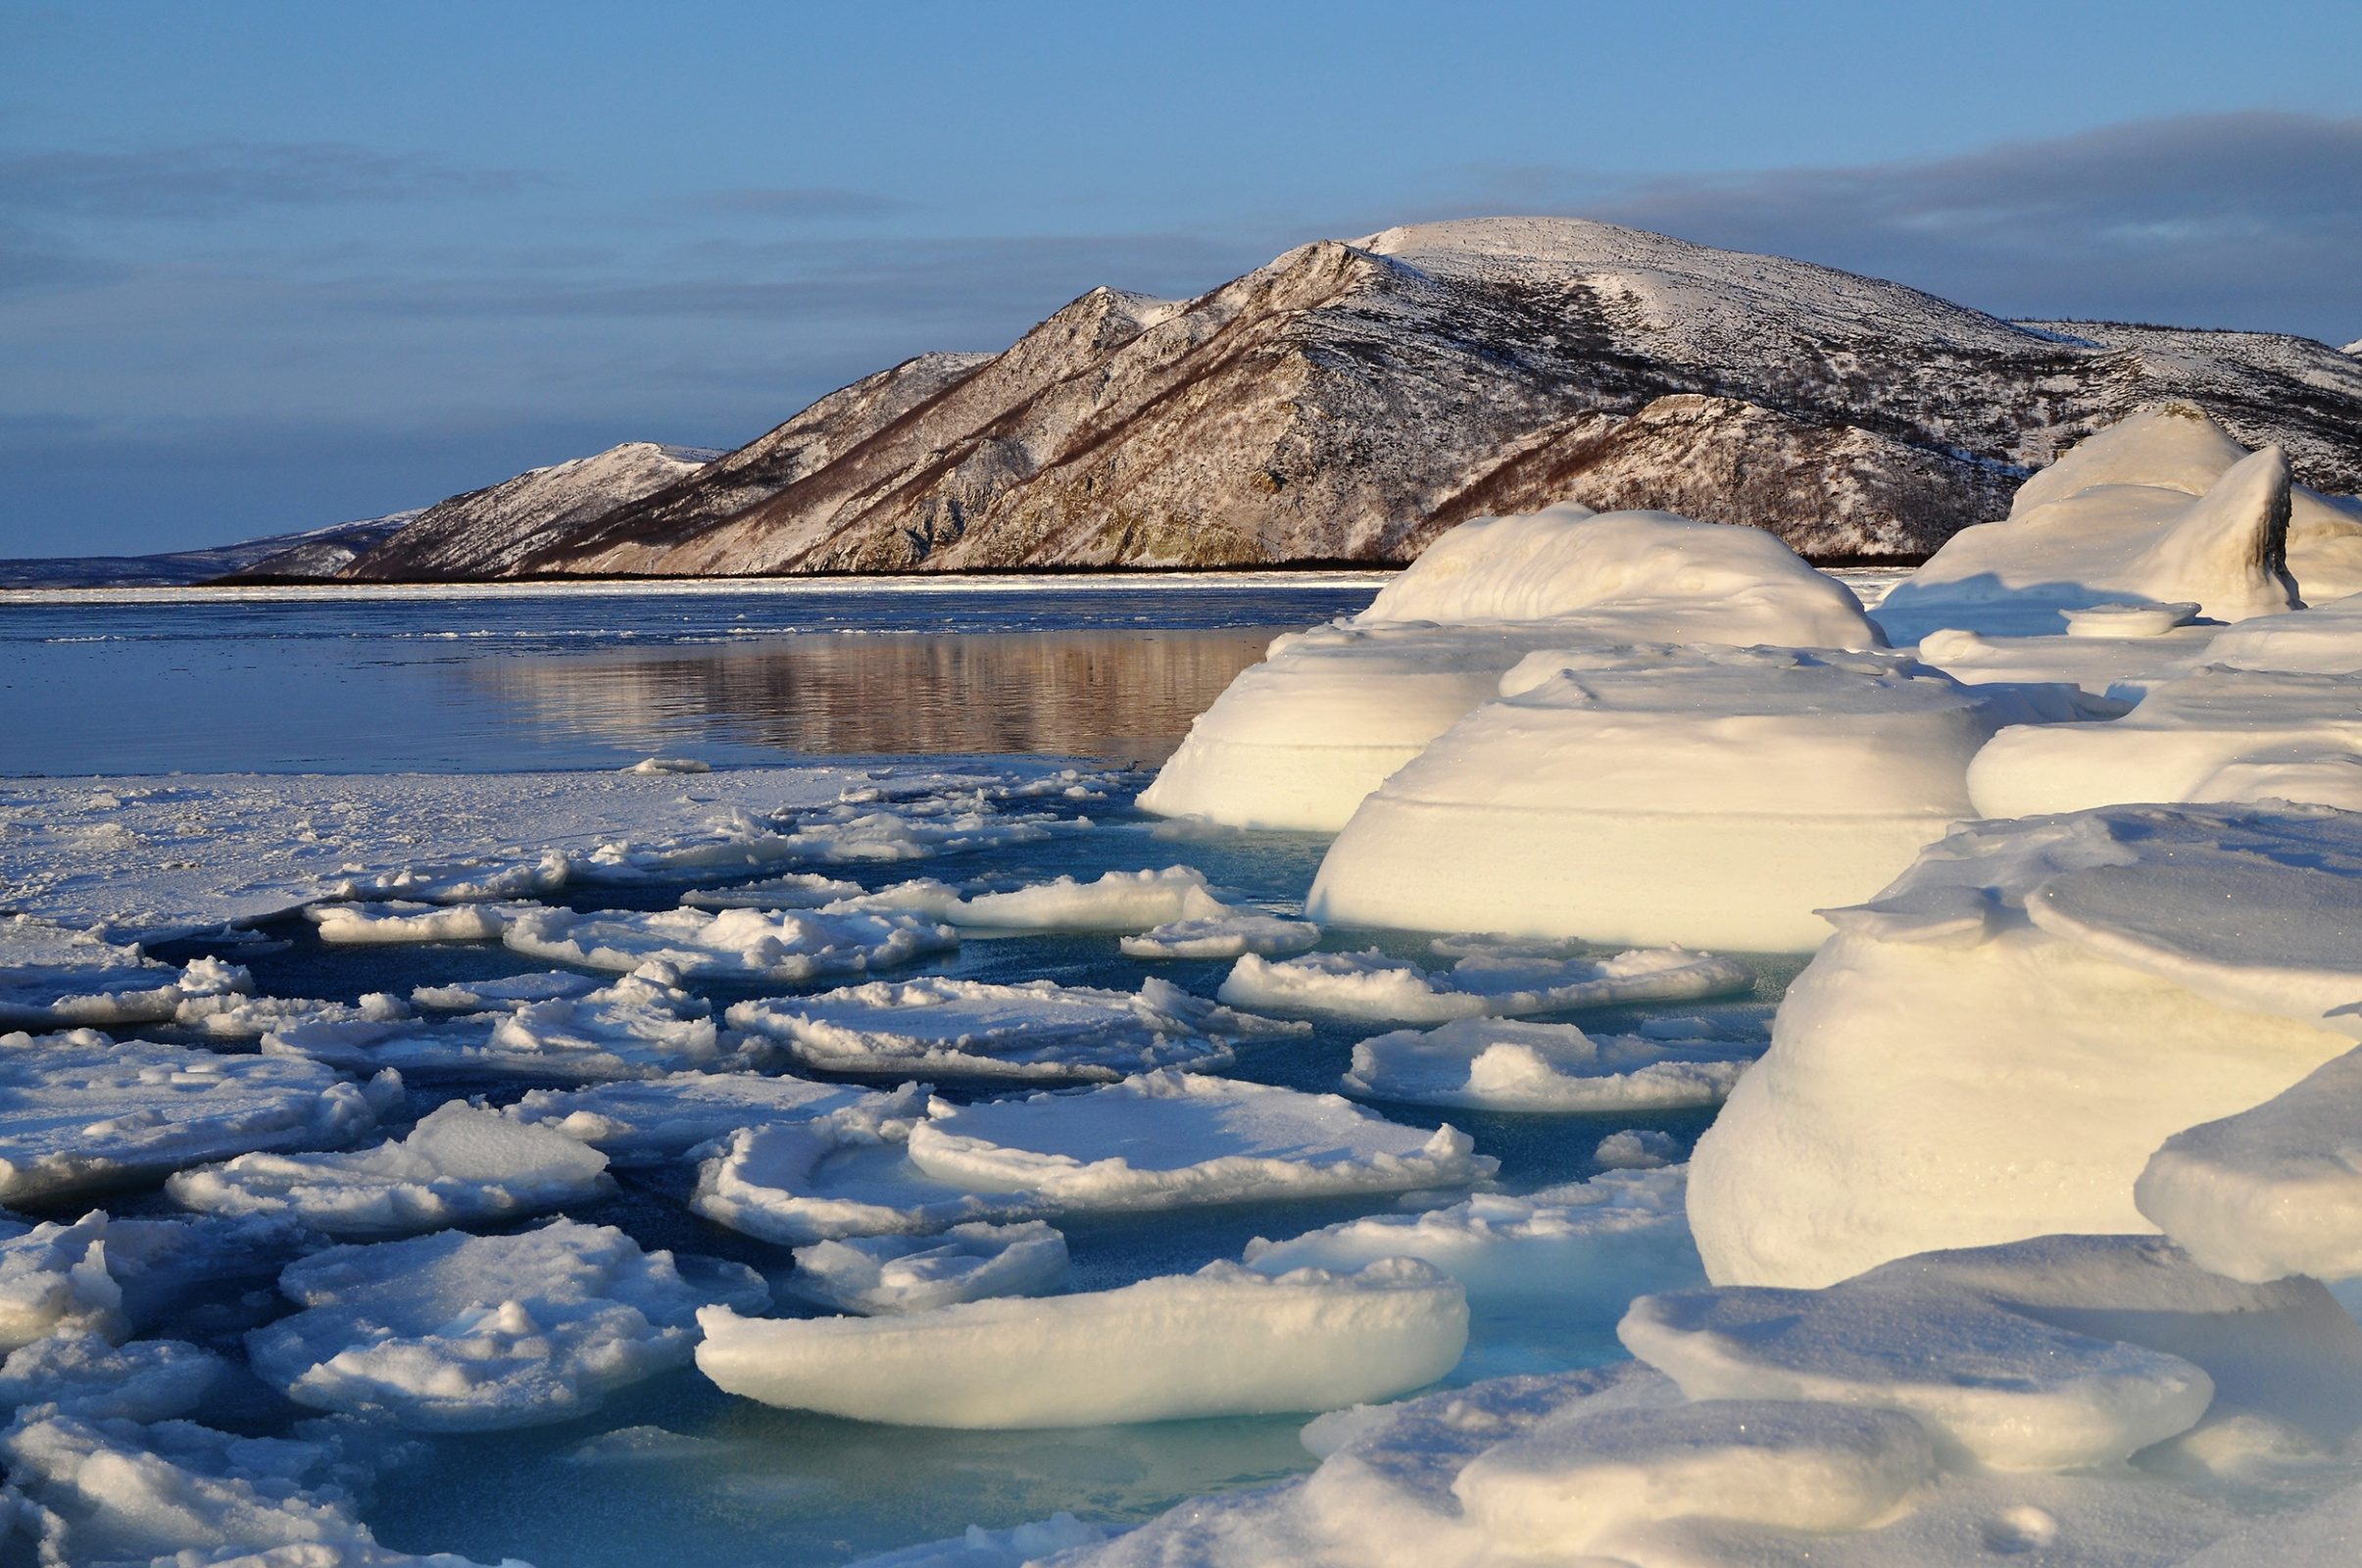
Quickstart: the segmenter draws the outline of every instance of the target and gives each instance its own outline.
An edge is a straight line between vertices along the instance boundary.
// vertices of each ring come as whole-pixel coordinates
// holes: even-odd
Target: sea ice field
[[[16,1417],[0,1438],[0,1563],[857,1564],[896,1568],[1613,1565],[2346,1564],[2362,1539],[2361,816],[2354,812],[2362,611],[2338,597],[2362,514],[2173,406],[2092,437],[1909,577],[1817,573],[1758,531],[1572,506],[1461,524],[1396,578],[785,588],[0,603],[25,748],[0,786],[0,1380]]]

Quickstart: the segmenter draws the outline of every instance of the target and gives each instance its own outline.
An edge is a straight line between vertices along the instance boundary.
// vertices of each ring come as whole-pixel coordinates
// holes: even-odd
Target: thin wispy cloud
[[[1501,202],[1585,215],[1725,247],[1790,255],[1899,280],[2005,315],[2167,319],[2182,324],[2282,329],[2350,338],[2362,321],[2362,119],[2251,113],[2177,117],[2118,124],[2064,137],[2009,143],[1948,159],[1616,181],[1583,170],[1508,169],[1486,172],[1458,208],[1470,212]]]
[[[697,205],[711,210],[791,221],[882,219],[914,210],[911,203],[867,192],[832,187],[797,187],[789,188],[751,188],[720,191],[701,199]]]
[[[40,150],[0,154],[0,213],[132,219],[207,220],[230,217],[260,207],[509,196],[538,181],[533,174],[515,171],[467,169],[420,155],[380,153],[341,142],[298,143],[235,143],[160,147],[128,151]]]

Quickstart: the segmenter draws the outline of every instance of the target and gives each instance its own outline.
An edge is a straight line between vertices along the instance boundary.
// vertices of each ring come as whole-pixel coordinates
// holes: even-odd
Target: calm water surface
[[[1049,753],[1155,761],[1275,633],[1365,608],[1382,577],[1274,574],[1267,578],[1138,578],[1109,583],[827,583],[410,594],[157,592],[0,597],[0,775],[185,771],[470,771],[615,766],[658,752],[737,766],[821,754]]]

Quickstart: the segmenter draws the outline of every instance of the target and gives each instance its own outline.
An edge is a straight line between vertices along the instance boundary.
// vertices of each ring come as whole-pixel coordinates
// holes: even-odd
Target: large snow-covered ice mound
[[[1158,977],[1149,977],[1137,992],[1062,986],[1049,979],[1008,984],[930,977],[905,982],[874,981],[807,998],[773,999],[733,1004],[726,1016],[732,1027],[776,1042],[805,1067],[858,1074],[1103,1080],[1164,1067],[1216,1068],[1229,1064],[1233,1041],[1307,1033],[1307,1025],[1262,1018],[1197,997]]]
[[[167,1182],[167,1194],[186,1208],[226,1214],[292,1214],[313,1229],[331,1235],[396,1234],[517,1216],[603,1196],[613,1190],[607,1155],[568,1136],[454,1100],[422,1118],[405,1139],[340,1154],[242,1154],[224,1164],[178,1172]]]
[[[1501,679],[1502,696],[1460,720],[1365,799],[1327,853],[1307,901],[1307,916],[1325,925],[1502,931],[1629,943],[1678,942],[1755,951],[1809,951],[1827,936],[1814,908],[1867,898],[1971,808],[1965,781],[1971,759],[2003,724],[2080,717],[2086,699],[2066,688],[1967,687],[1901,655],[1700,646],[1639,645],[1536,653]]]
[[[1382,1100],[1497,1111],[1574,1114],[1708,1105],[1724,1100],[1761,1045],[1728,1039],[1699,1022],[1700,1038],[1589,1035],[1575,1025],[1467,1017],[1429,1031],[1399,1030],[1358,1042],[1343,1085],[1351,1093]]]
[[[0,1201],[31,1201],[157,1180],[178,1169],[249,1152],[335,1148],[372,1131],[381,1107],[400,1102],[398,1080],[363,1088],[317,1062],[273,1056],[228,1055],[166,1045],[113,1042],[91,1029],[58,1035],[0,1034]]]
[[[420,1431],[485,1431],[566,1421],[596,1409],[608,1393],[687,1361],[696,1336],[694,1314],[716,1299],[751,1309],[768,1304],[767,1287],[742,1265],[718,1265],[715,1284],[704,1289],[684,1281],[669,1251],[646,1252],[617,1229],[559,1220],[520,1235],[474,1237],[454,1230],[405,1241],[334,1248],[292,1264],[281,1274],[281,1291],[305,1309],[249,1334],[249,1358],[255,1372],[302,1405],[386,1420]]]
[[[1422,1262],[1390,1257],[1350,1275],[1308,1268],[1277,1276],[1218,1261],[1191,1275],[1156,1277],[1114,1290],[1041,1298],[977,1301],[897,1317],[749,1320],[721,1307],[702,1312],[698,1366],[723,1389],[773,1404],[904,1425],[972,1428],[1064,1427],[1329,1408],[1399,1395],[1448,1373],[1466,1346],[1467,1310],[1460,1287]]]
[[[2293,610],[2307,598],[2327,600],[2362,590],[2362,513],[2291,483],[2287,458],[2276,446],[2249,454],[2191,404],[2170,404],[2138,413],[2082,443],[2021,486],[2008,520],[1964,528],[1881,605],[1878,619],[1897,641],[1913,641],[1942,626],[2019,636],[2059,632],[2061,612],[2116,603],[2195,603],[2206,615],[2225,622]]]
[[[1969,789],[1979,813],[1992,816],[2034,815],[2124,802],[2244,802],[2283,798],[2362,810],[2362,674],[2251,670],[2209,664],[2152,687],[2129,714],[2109,722],[2014,727],[2000,731],[1970,764]]]
[[[1769,533],[1641,512],[1595,515],[1563,504],[1531,516],[1482,519],[1446,532],[1358,617],[1275,640],[1265,662],[1243,671],[1193,729],[1138,804],[1149,811],[1254,827],[1337,831],[1365,796],[1463,715],[1495,696],[1498,677],[1535,650],[1651,641],[1705,642],[1858,649],[1885,646],[1847,588],[1807,566]]]
[[[2352,1044],[2324,1015],[2362,996],[2362,957],[2350,942],[2362,874],[2362,816],[2318,808],[2120,807],[2056,816],[1970,824],[1934,847],[1872,903],[1830,911],[1838,933],[1791,987],[1774,1023],[1771,1051],[1742,1078],[1693,1158],[1691,1220],[1711,1277],[1729,1283],[1816,1287],[1911,1252],[2055,1233],[2146,1231],[2133,1188],[2153,1151],[2183,1129],[2249,1108],[2285,1090]]]
[[[1430,1132],[1390,1122],[1343,1099],[1167,1070],[1102,1086],[965,1105],[919,1102],[741,1132],[704,1164],[693,1208],[726,1225],[792,1246],[856,1235],[926,1234],[971,1220],[1023,1218],[1068,1212],[1140,1210],[1462,1186],[1492,1174],[1498,1161],[1473,1152],[1470,1139],[1449,1126]]]
[[[1587,1006],[1695,999],[1745,990],[1754,977],[1743,963],[1675,947],[1630,951],[1609,956],[1569,956],[1554,945],[1439,939],[1435,947],[1456,960],[1450,970],[1430,970],[1373,948],[1359,953],[1319,953],[1272,963],[1252,953],[1241,956],[1217,994],[1233,1005],[1423,1023],[1477,1017],[1506,1017]]]

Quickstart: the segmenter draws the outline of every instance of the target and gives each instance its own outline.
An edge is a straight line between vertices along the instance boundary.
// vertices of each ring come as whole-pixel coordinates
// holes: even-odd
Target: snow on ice
[[[693,1208],[725,1225],[791,1246],[860,1235],[931,1234],[961,1222],[1095,1211],[1128,1211],[1463,1186],[1492,1174],[1498,1164],[1449,1125],[1432,1133],[1389,1122],[1336,1096],[1315,1096],[1269,1086],[1161,1070],[1095,1088],[957,1106],[909,1095],[891,1115],[870,1107],[738,1134],[703,1167]]]
[[[115,1043],[92,1029],[52,1036],[0,1035],[0,1202],[40,1201],[161,1179],[178,1169],[247,1152],[335,1148],[369,1132],[402,1099],[398,1079],[358,1086],[318,1062],[272,1056],[232,1056],[169,1045]]]
[[[320,1017],[274,1029],[262,1039],[265,1054],[308,1057],[358,1072],[404,1068],[572,1082],[659,1077],[674,1071],[746,1064],[724,1047],[706,1000],[663,979],[631,973],[601,989],[570,976],[563,988],[544,976],[525,977],[522,983],[494,982],[419,989],[413,996],[424,1005],[485,1008],[456,1017]],[[537,1000],[521,1000],[521,994],[554,992]]]
[[[1752,971],[1733,960],[1673,948],[1629,951],[1609,957],[1567,956],[1548,944],[1481,943],[1470,949],[1445,939],[1438,950],[1456,949],[1461,954],[1450,971],[1433,971],[1374,949],[1358,953],[1320,953],[1273,963],[1252,954],[1241,956],[1218,993],[1230,1004],[1375,1019],[1432,1023],[1461,1018],[1509,1016],[1614,1004],[1686,1000],[1743,990],[1752,983]]]
[[[1328,1408],[1399,1395],[1435,1379],[1458,1361],[1467,1338],[1467,1308],[1460,1286],[1417,1260],[1388,1257],[1350,1275],[1309,1268],[1275,1276],[1221,1261],[1189,1275],[1151,1278],[1119,1289],[1033,1299],[977,1301],[899,1316],[779,1320],[747,1319],[722,1306],[702,1311],[698,1365],[722,1388],[771,1404],[907,1425],[965,1428],[1063,1427]]]
[[[845,1109],[886,1105],[887,1097],[857,1089],[792,1077],[732,1073],[680,1072],[659,1077],[608,1083],[580,1089],[533,1089],[503,1112],[529,1126],[546,1127],[603,1152],[619,1167],[659,1163],[743,1129],[812,1119]]]
[[[721,977],[802,983],[908,964],[925,956],[958,950],[958,937],[952,929],[912,915],[736,908],[709,911],[686,907],[651,912],[614,911],[592,914],[546,906],[518,912],[509,923],[502,940],[513,950],[533,957],[626,973],[654,965],[669,980]]]
[[[330,1235],[397,1234],[517,1216],[604,1196],[615,1187],[605,1172],[609,1156],[562,1133],[454,1101],[421,1118],[407,1137],[366,1150],[340,1153],[241,1155],[221,1165],[181,1171],[167,1181],[166,1192],[185,1208],[223,1214],[291,1214],[313,1229]]]
[[[725,1016],[732,1027],[779,1044],[804,1066],[837,1072],[898,1076],[953,1076],[1112,1081],[1128,1073],[1177,1066],[1199,1071],[1229,1065],[1234,1041],[1306,1033],[1304,1024],[1261,1018],[1192,995],[1162,979],[1150,976],[1135,994],[1036,980],[1013,985],[937,978],[870,983],[808,997],[737,1003]]]
[[[1591,1036],[1574,1025],[1465,1017],[1429,1031],[1400,1030],[1356,1043],[1344,1085],[1350,1093],[1382,1100],[1498,1111],[1544,1113],[1592,1113],[1716,1104],[1722,1101],[1762,1046],[1731,1041],[1703,1020],[1694,1021],[1700,1037]]]

